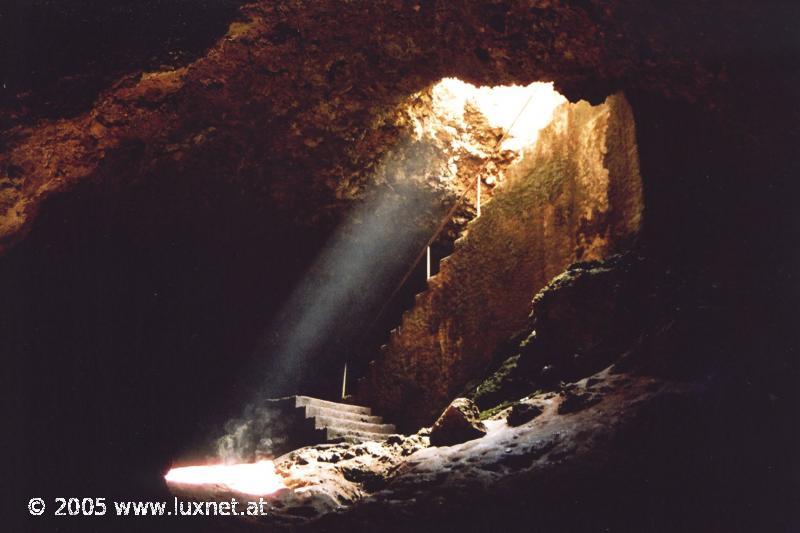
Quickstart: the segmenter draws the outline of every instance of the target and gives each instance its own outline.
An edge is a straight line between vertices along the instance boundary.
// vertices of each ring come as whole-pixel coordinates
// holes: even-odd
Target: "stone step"
[[[374,441],[382,441],[388,438],[391,435],[351,430],[345,430],[329,427],[324,430],[326,434],[326,440],[329,441],[342,439],[349,440]]]
[[[354,431],[378,434],[387,435],[395,433],[395,426],[391,424],[384,424],[368,423],[332,417],[322,416],[315,416],[315,429],[329,428],[344,431]]]
[[[366,415],[371,415],[371,409],[368,407],[339,403],[318,399],[306,396],[295,396],[295,405],[298,407],[312,406],[317,407],[321,407],[334,410]]]
[[[375,424],[379,424],[382,423],[382,417],[378,416],[355,413],[311,405],[307,405],[305,408],[305,415],[307,418],[317,416],[332,417],[360,422]]]

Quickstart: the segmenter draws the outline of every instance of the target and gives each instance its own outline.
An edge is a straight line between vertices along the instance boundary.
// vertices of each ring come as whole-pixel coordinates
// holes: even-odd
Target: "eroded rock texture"
[[[466,398],[455,398],[448,406],[432,426],[430,432],[431,444],[435,446],[447,446],[461,443],[481,437],[486,433],[485,425],[479,420],[479,411],[473,402]]]
[[[742,530],[767,524],[779,527],[788,524],[779,516],[754,522],[754,514],[740,512],[745,507],[760,507],[759,488],[751,484],[721,487],[718,482],[726,477],[723,468],[739,464],[740,472],[752,475],[772,462],[764,456],[742,464],[735,455],[748,446],[740,441],[719,450],[720,441],[702,434],[738,418],[763,428],[767,427],[754,410],[768,408],[766,398],[753,399],[753,408],[740,410],[747,401],[728,406],[706,403],[715,387],[606,370],[567,386],[560,394],[537,394],[525,400],[537,406],[537,416],[523,420],[501,417],[489,422],[486,436],[451,446],[432,446],[425,432],[380,443],[323,445],[297,450],[278,459],[276,465],[288,488],[265,497],[269,514],[262,517],[218,518],[212,527],[236,528],[243,519],[260,525],[253,531],[440,531],[453,528],[468,531],[530,531],[533,523],[538,531],[585,531],[598,527],[624,531],[703,531],[721,525]],[[232,496],[241,501],[244,496],[212,485],[198,487],[173,485],[169,488],[183,499],[229,501]],[[742,505],[723,517],[704,510],[720,497]],[[708,452],[716,455],[715,461],[707,461]]]
[[[39,205],[54,192],[65,191],[83,180],[129,184],[145,177],[161,180],[204,175],[204,189],[223,183],[256,196],[255,207],[286,210],[305,222],[313,222],[363,192],[379,155],[397,139],[401,128],[396,108],[405,98],[448,74],[489,85],[551,79],[565,96],[599,101],[615,89],[644,90],[693,101],[707,100],[722,78],[719,66],[682,56],[691,46],[676,37],[687,14],[658,9],[632,23],[639,9],[622,1],[608,6],[516,3],[490,4],[468,2],[424,3],[377,2],[366,7],[358,3],[297,1],[286,4],[255,3],[244,8],[243,15],[203,57],[183,68],[130,75],[103,93],[90,111],[76,118],[43,122],[29,127],[13,128],[4,135],[0,236],[5,247],[27,232]]]
[[[509,173],[508,181],[498,190],[479,218],[473,221],[451,256],[442,261],[439,274],[429,280],[429,290],[417,296],[415,307],[407,312],[361,383],[358,398],[408,428],[428,424],[465,385],[489,365],[500,346],[526,325],[532,296],[567,265],[579,259],[599,259],[633,242],[640,224],[642,205],[634,123],[626,100],[617,95],[594,108],[587,103],[567,104],[556,111],[552,124],[542,131],[535,147]]]

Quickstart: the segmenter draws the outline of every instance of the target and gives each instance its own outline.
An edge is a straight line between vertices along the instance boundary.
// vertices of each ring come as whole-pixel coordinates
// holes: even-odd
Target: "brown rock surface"
[[[542,407],[537,404],[524,402],[520,402],[512,406],[508,414],[507,419],[509,426],[516,427],[531,421],[542,413]]]
[[[466,398],[455,398],[448,406],[432,426],[430,434],[430,441],[433,446],[448,446],[461,443],[481,437],[486,434],[486,428],[479,418],[479,411],[473,402]]]
[[[569,381],[590,375],[613,363],[634,336],[638,335],[658,311],[656,294],[660,277],[645,260],[632,254],[613,256],[603,261],[577,262],[553,279],[533,298],[531,318],[532,333],[521,345],[520,367],[536,371],[545,366],[551,367],[555,377]]]

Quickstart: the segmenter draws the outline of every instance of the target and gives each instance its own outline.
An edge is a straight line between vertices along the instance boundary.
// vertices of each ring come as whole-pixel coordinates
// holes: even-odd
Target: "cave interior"
[[[798,75],[797,8],[790,3],[536,2],[290,2],[57,2],[41,0],[0,7],[5,53],[0,118],[0,345],[3,365],[9,500],[21,511],[30,495],[157,499],[169,494],[161,476],[181,457],[202,456],[228,421],[257,398],[301,393],[338,401],[344,362],[348,363],[350,400],[370,406],[408,435],[432,424],[453,398],[467,395],[486,416],[534,393],[570,395],[570,386],[612,366],[632,379],[631,392],[651,378],[683,386],[650,402],[642,415],[597,447],[625,461],[567,460],[531,481],[522,473],[530,464],[507,463],[487,481],[415,486],[395,498],[438,501],[396,507],[391,496],[302,523],[306,530],[487,530],[502,525],[513,531],[591,531],[602,525],[614,531],[795,531],[797,518],[797,275]],[[425,248],[430,244],[431,278],[426,280]],[[495,377],[511,389],[486,389]],[[583,414],[586,429],[604,421]]]

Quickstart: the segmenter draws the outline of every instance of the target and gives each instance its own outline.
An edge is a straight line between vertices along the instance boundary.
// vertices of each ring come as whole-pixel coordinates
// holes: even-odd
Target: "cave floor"
[[[268,529],[287,526],[313,530],[434,530],[450,520],[467,523],[480,531],[494,522],[520,525],[514,514],[553,515],[553,503],[571,491],[576,498],[583,491],[582,480],[591,480],[587,487],[594,484],[600,472],[604,476],[626,462],[625,452],[637,444],[626,442],[641,423],[667,423],[661,414],[664,410],[682,412],[687,408],[686,400],[694,394],[688,384],[618,373],[611,368],[567,386],[559,393],[542,393],[523,400],[541,406],[542,414],[516,428],[508,425],[505,410],[486,422],[488,432],[484,437],[449,447],[431,447],[425,429],[410,437],[395,436],[384,442],[328,444],[308,447],[288,453],[276,460],[276,470],[284,476],[287,488],[268,497],[271,512],[258,523]],[[217,487],[186,491],[177,486],[176,494],[190,498],[227,500],[233,494]],[[475,512],[503,507],[503,515]],[[617,480],[609,479],[609,487]]]

